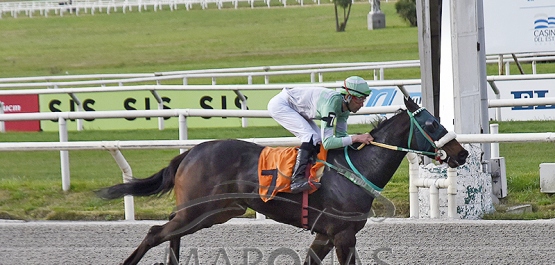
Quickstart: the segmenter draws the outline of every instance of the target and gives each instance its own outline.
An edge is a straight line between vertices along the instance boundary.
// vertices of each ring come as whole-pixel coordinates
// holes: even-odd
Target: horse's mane
[[[406,111],[405,109],[401,109],[401,108],[397,110],[391,118],[388,118],[384,116],[383,115],[383,119],[381,116],[377,116],[381,118],[378,118],[371,123],[373,126],[372,130],[369,132],[371,133],[377,130],[379,130],[392,120],[392,118],[396,117],[398,114],[405,113]]]

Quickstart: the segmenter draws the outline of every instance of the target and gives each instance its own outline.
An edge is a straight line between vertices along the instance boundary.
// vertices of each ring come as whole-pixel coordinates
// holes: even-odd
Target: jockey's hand
[[[366,133],[364,134],[352,135],[351,138],[353,143],[357,142],[365,144],[371,144],[369,143],[375,139],[368,133]]]

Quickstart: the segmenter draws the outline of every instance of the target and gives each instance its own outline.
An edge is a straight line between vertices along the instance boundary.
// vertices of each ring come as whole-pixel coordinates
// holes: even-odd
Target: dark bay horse
[[[96,191],[99,196],[108,199],[120,198],[125,195],[144,196],[166,193],[174,189],[177,207],[167,223],[161,226],[152,226],[145,238],[135,251],[122,264],[137,264],[148,250],[166,241],[170,241],[171,254],[170,263],[175,264],[179,259],[180,237],[227,221],[243,214],[250,208],[276,221],[302,228],[301,215],[302,194],[280,193],[272,200],[264,203],[258,194],[258,180],[257,171],[259,155],[264,147],[253,143],[237,140],[217,140],[202,143],[174,158],[167,167],[147,179],[135,179],[131,182],[117,185]],[[420,107],[409,98],[404,100],[407,110],[401,110],[390,118],[382,122],[371,132],[376,142],[400,148],[393,150],[371,145],[359,149],[350,147],[328,151],[328,164],[321,179],[322,186],[309,196],[309,215],[308,228],[316,234],[304,264],[319,264],[334,247],[340,264],[355,264],[353,252],[356,244],[356,235],[365,225],[375,197],[372,193],[339,174],[337,168],[358,172],[379,190],[388,183],[408,151],[418,151],[446,163],[451,167],[456,167],[465,163],[468,153],[426,109]]]

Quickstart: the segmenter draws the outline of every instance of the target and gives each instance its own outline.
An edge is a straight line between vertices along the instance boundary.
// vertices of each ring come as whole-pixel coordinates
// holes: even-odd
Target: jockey
[[[363,105],[365,100],[371,91],[367,83],[362,77],[352,76],[346,79],[343,86],[336,91],[322,87],[307,87],[285,88],[268,102],[268,109],[271,117],[302,141],[297,156],[291,183],[291,193],[298,193],[310,189],[312,185],[318,187],[320,183],[309,183],[305,175],[305,171],[308,164],[314,161],[321,144],[325,150],[343,147],[356,142],[368,144],[374,139],[369,133],[349,136],[347,132],[347,120],[351,112],[356,113]],[[321,120],[320,127],[312,120]]]

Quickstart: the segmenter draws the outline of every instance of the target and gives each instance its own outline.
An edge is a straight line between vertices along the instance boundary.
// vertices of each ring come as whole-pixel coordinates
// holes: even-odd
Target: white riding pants
[[[309,142],[312,138],[314,146],[322,141],[320,134],[320,128],[314,121],[303,116],[297,112],[294,106],[292,106],[289,100],[289,96],[285,90],[284,90],[270,100],[268,104],[268,110],[272,118],[278,122],[282,126],[293,134],[303,142]]]

